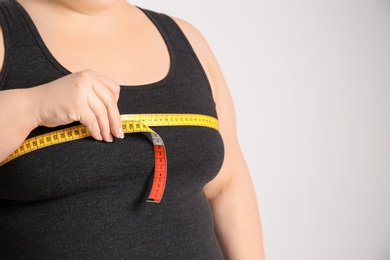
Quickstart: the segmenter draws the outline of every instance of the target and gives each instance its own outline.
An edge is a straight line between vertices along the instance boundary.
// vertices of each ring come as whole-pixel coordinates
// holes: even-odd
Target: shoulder
[[[210,47],[206,39],[203,35],[195,26],[184,20],[176,17],[171,17],[176,23],[183,32],[186,37],[194,50],[198,56],[201,56],[198,58],[206,59],[210,58],[209,56],[213,54]]]
[[[206,40],[202,34],[195,26],[184,20],[183,19],[171,16],[172,19],[177,23],[180,28],[189,39],[190,42],[196,44],[197,44],[198,47],[207,47],[205,46],[201,46],[207,44]]]
[[[196,27],[189,23],[181,19],[175,17],[171,17],[177,24],[183,32],[189,42],[200,62],[205,72],[210,83],[214,99],[215,102],[220,115],[221,110],[226,111],[225,107],[232,107],[229,88],[226,81],[218,61],[206,39],[200,31]]]
[[[178,25],[189,39],[191,42],[191,40],[195,40],[196,42],[205,44],[206,42],[205,38],[203,36],[199,30],[193,25],[186,21],[180,18],[174,17],[175,16],[170,16]]]
[[[211,85],[213,91],[214,93],[216,87],[213,83],[213,78],[218,66],[215,57],[211,48],[208,42],[202,33],[195,26],[188,22],[182,19],[175,17],[170,16],[176,23],[182,31],[185,36],[193,49],[201,64],[206,73]]]

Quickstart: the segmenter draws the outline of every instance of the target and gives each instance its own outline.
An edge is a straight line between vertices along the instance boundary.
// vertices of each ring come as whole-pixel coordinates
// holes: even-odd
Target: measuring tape
[[[216,118],[210,116],[198,114],[125,114],[121,116],[122,127],[124,133],[150,133],[154,147],[154,156],[155,162],[153,184],[147,202],[151,202],[160,203],[165,189],[167,176],[167,159],[165,146],[161,137],[153,130],[149,127],[168,126],[200,126],[212,128],[218,130],[218,122]],[[21,144],[19,148],[6,158],[4,161],[0,162],[0,166],[16,158],[33,151],[50,146],[63,143],[77,140],[91,136],[91,135],[84,125],[75,126],[55,131],[27,139]]]

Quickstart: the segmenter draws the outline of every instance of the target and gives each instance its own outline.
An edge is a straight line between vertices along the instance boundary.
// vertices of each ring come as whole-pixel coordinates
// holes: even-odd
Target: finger
[[[109,122],[110,130],[112,134],[118,138],[123,138],[124,136],[122,128],[122,122],[121,124],[120,114],[117,103],[119,95],[113,94],[115,86],[113,86],[107,78],[101,81],[99,77],[97,80],[93,82],[93,89],[98,97],[102,101],[106,108]],[[118,87],[117,92],[119,93],[119,89]],[[107,84],[104,83],[107,82]]]
[[[101,141],[103,140],[98,123],[98,122],[93,112],[89,108],[84,110],[80,117],[80,123],[84,125],[87,129],[91,135],[91,136],[97,140]]]
[[[98,125],[100,129],[100,132],[103,138],[106,142],[112,142],[113,138],[110,132],[110,129],[108,117],[106,108],[102,101],[96,96],[92,95],[88,97],[88,104],[93,113],[97,120]]]

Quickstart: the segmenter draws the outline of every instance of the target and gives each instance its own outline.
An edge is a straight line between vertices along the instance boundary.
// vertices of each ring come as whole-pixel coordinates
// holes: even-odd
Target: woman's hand
[[[35,100],[33,107],[33,114],[38,125],[51,127],[68,124],[77,121],[86,126],[87,130],[91,133],[92,137],[98,140],[104,140],[112,143],[113,135],[119,138],[123,138],[122,123],[121,125],[120,116],[117,104],[119,98],[120,86],[113,81],[90,70],[85,70],[80,72],[74,73],[49,83],[39,86],[30,89],[33,100]]]

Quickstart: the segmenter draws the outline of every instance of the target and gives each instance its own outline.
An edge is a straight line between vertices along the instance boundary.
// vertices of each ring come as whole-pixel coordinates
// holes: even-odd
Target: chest
[[[67,33],[54,35],[45,38],[45,42],[48,48],[54,57],[63,67],[72,72],[80,71],[88,68],[95,71],[100,74],[110,78],[122,85],[141,85],[159,81],[168,74],[170,63],[170,59],[168,51],[163,40],[159,35],[155,35],[153,31],[146,33],[145,30],[138,32],[138,28],[135,32],[131,33],[127,31],[121,32],[112,32],[107,34],[99,34],[87,33],[87,35],[81,31],[77,32],[72,31]]]
[[[101,142],[88,138],[52,146],[38,150],[22,156],[0,167],[0,199],[12,201],[26,202],[70,196],[99,189],[111,188],[116,185],[127,185],[130,193],[129,201],[137,201],[148,192],[154,169],[154,154],[152,142],[147,134],[127,134],[123,140],[116,140],[112,143]],[[189,190],[200,189],[218,173],[223,160],[223,143],[219,132],[214,129],[198,126],[154,127],[163,140],[166,147],[168,170],[168,179],[164,199]],[[198,89],[198,93],[191,91],[191,86],[183,86],[182,90],[173,84],[158,87],[159,91],[154,89],[137,91],[122,91],[119,102],[120,114],[163,113],[191,113],[212,114],[212,101]],[[39,127],[32,132],[30,136],[35,136],[55,130],[50,128]]]
[[[31,25],[36,31],[43,47],[47,52],[60,66],[71,72],[75,72],[83,70],[90,69],[113,80],[122,85],[141,85],[159,81],[169,72],[170,54],[164,38],[158,29],[142,11],[134,7],[126,7],[125,16],[112,18],[80,16],[69,17],[52,14],[42,15],[37,11],[27,5],[29,13],[25,13],[26,17],[34,21]]]
[[[35,151],[18,158],[2,166],[0,170],[0,200],[22,203],[72,196],[97,190],[112,190],[116,186],[128,186],[128,201],[132,203],[139,201],[145,201],[149,192],[154,169],[154,154],[152,142],[146,134],[129,134],[122,140],[116,140],[112,143],[99,142],[89,138],[61,144]],[[194,126],[192,127],[167,127],[154,129],[163,138],[166,149],[167,163],[167,182],[163,199],[176,197],[189,191],[199,190],[217,175],[223,160],[223,146],[221,138],[216,130]]]

